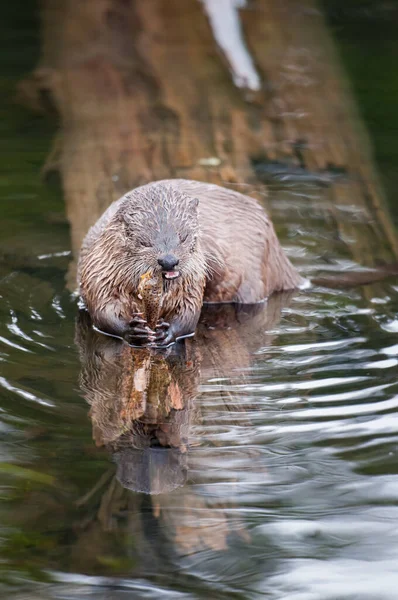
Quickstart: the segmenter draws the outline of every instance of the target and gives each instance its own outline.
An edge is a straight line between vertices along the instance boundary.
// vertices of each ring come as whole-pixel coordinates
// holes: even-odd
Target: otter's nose
[[[173,271],[174,267],[176,267],[179,263],[179,259],[175,256],[171,254],[167,254],[159,258],[158,261],[159,265],[161,266],[164,271]]]

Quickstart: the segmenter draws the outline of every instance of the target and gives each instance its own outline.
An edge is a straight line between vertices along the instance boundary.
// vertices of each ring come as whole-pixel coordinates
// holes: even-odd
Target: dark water
[[[151,372],[144,355],[135,357],[117,343],[96,335],[77,315],[76,304],[64,284],[69,258],[69,233],[60,192],[43,182],[39,174],[54,133],[47,118],[34,116],[14,103],[15,85],[32,66],[38,46],[35,12],[22,13],[21,4],[13,3],[0,30],[8,52],[2,55],[0,163],[1,179],[0,262],[0,494],[0,597],[68,599],[178,598],[312,600],[396,600],[398,585],[398,418],[398,282],[341,292],[321,288],[274,300],[258,315],[240,315],[237,323],[226,313],[207,314],[207,324],[182,351],[160,358]],[[324,200],[320,187],[302,183],[275,189],[270,206],[285,249],[305,275],[321,260],[337,268],[351,265],[343,243],[330,229],[326,212],[308,210],[308,198]],[[370,29],[342,25],[347,17],[338,11],[330,11],[336,34],[350,41],[350,71],[356,75],[362,112],[371,120],[373,85],[366,72],[355,68],[352,58]],[[141,426],[130,432],[125,423],[134,418],[123,374],[134,359],[150,379],[151,395]],[[394,88],[385,74],[383,98],[378,98],[377,115],[389,117]],[[397,164],[392,141],[391,149],[377,155],[386,181]],[[353,210],[344,218],[360,238],[362,224]],[[374,58],[381,78],[384,66],[383,49],[378,47]],[[376,133],[376,141],[387,135],[385,122]],[[163,491],[160,495],[149,495],[132,490]],[[397,206],[390,194],[392,211]]]
[[[377,2],[373,0],[323,0],[323,5],[332,31],[338,43],[340,52],[344,60],[344,65],[350,77],[351,85],[355,91],[361,113],[371,134],[373,147],[384,189],[390,198],[390,210],[396,223],[398,223],[398,205],[395,192],[398,184],[398,175],[396,167],[398,159],[398,118],[396,108],[396,101],[398,94],[398,77],[396,67],[396,60],[398,49],[396,30],[398,19],[398,3],[394,0]]]

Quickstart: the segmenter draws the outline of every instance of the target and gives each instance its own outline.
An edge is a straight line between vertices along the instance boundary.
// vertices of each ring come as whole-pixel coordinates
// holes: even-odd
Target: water
[[[8,9],[8,19],[18,29],[3,31],[8,50],[7,60],[2,56],[0,153],[2,218],[0,224],[0,457],[1,597],[69,599],[180,598],[310,600],[395,600],[398,583],[398,496],[397,417],[398,395],[398,286],[396,280],[361,289],[339,291],[321,288],[273,299],[265,310],[235,319],[228,308],[209,312],[195,339],[182,352],[159,357],[150,371],[145,353],[139,354],[95,333],[86,325],[64,283],[69,261],[69,233],[60,192],[38,176],[54,133],[47,118],[34,116],[13,103],[15,87],[37,53],[37,31],[34,12],[22,15],[18,2]],[[312,181],[275,183],[270,207],[285,249],[305,275],[311,273],[320,260],[334,269],[351,264],[344,245],[330,228],[327,211],[309,212],[307,198],[316,196],[324,206],[324,189]],[[132,432],[126,425],[141,411],[125,369],[134,361],[150,379],[151,401]],[[362,233],[361,220],[353,210],[343,216],[359,239]],[[153,491],[152,496],[135,490]]]

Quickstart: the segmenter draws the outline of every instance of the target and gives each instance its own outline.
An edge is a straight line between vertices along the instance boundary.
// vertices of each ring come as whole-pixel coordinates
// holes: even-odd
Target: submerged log
[[[32,77],[21,84],[20,93],[37,107],[44,107],[50,99],[59,115],[60,131],[45,170],[60,170],[75,258],[87,229],[112,201],[139,184],[167,177],[183,177],[220,183],[245,185],[248,193],[257,187],[263,197],[267,190],[263,182],[282,170],[292,177],[309,177],[327,184],[321,198],[331,227],[344,239],[356,238],[348,251],[355,261],[371,266],[378,260],[389,261],[398,255],[398,243],[385,208],[368,142],[337,60],[332,42],[314,0],[254,0],[239,12],[232,0],[217,2],[190,0],[88,0],[84,2],[42,0],[42,58]],[[360,232],[337,207],[356,207],[365,223]],[[74,264],[69,273],[69,286],[75,288]]]

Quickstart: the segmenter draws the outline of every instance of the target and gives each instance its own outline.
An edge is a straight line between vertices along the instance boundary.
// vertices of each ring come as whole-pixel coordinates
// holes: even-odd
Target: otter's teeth
[[[174,279],[178,277],[180,273],[178,272],[180,271],[167,271],[169,272],[164,272],[164,277],[167,279]]]

